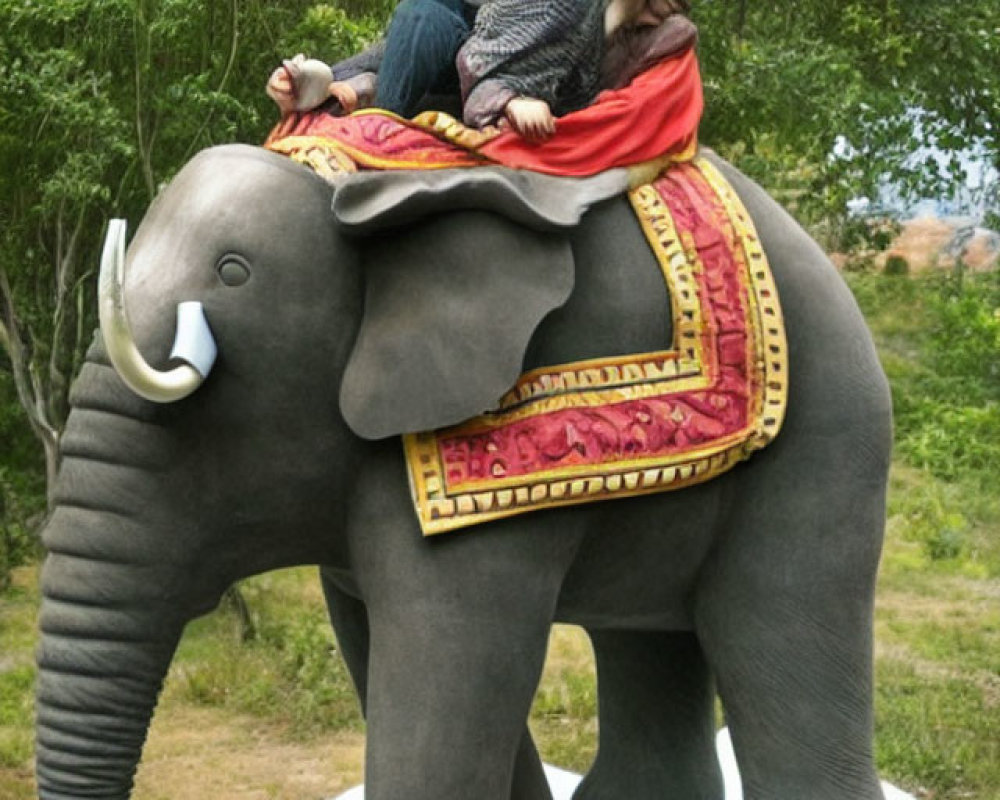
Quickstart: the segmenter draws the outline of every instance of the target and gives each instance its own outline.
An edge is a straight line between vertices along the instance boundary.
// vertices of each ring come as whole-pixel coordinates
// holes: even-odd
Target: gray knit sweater
[[[467,124],[480,127],[497,121],[510,98],[521,95],[545,100],[557,116],[587,106],[598,92],[602,59],[605,45],[603,0],[487,0],[479,10],[473,32],[459,52],[457,60],[464,104],[464,117]]]

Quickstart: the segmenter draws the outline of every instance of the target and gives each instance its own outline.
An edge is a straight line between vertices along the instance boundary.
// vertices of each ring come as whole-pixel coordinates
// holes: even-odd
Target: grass
[[[1000,401],[1000,377],[991,370],[1000,360],[1000,319],[993,328],[1000,296],[996,278],[910,278],[863,274],[849,277],[872,328],[895,393],[898,447],[890,485],[887,532],[876,607],[876,757],[883,777],[924,800],[998,800],[1000,796],[1000,501],[994,484],[1000,475],[1000,427],[978,426],[976,414]],[[252,796],[287,799],[333,794],[359,780],[364,731],[348,677],[327,622],[313,570],[293,570],[258,577],[242,585],[257,635],[244,642],[239,618],[226,606],[189,626],[171,670],[138,779],[137,800],[179,796],[223,800]],[[0,799],[32,799],[30,685],[33,678],[34,616],[37,603],[37,566],[15,569],[12,587],[0,596]],[[584,771],[596,752],[596,696],[589,643],[579,629],[560,627],[553,632],[546,669],[529,720],[544,759],[567,768]],[[179,787],[186,778],[195,788],[164,794],[163,786]]]
[[[337,730],[359,730],[361,723],[352,683],[337,650],[313,570],[303,569],[268,574],[243,583],[242,591],[253,616],[254,636],[245,642],[239,619],[226,609],[191,623],[185,634],[170,674],[167,697],[197,705],[268,717],[286,726],[291,735],[301,738]],[[289,605],[297,610],[292,615],[287,612]]]
[[[33,655],[36,638],[35,615],[38,602],[37,567],[23,567],[14,571],[10,586],[0,597],[0,799],[17,800],[33,798],[32,787],[33,728],[32,691],[35,672]]]

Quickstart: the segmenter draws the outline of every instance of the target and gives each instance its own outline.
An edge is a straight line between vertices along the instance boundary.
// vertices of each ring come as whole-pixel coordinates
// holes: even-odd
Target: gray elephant
[[[475,192],[452,174],[375,177],[376,194],[337,189],[291,160],[257,148],[226,145],[199,154],[155,201],[128,250],[125,289],[135,343],[122,345],[111,321],[104,337],[125,350],[127,379],[170,403],[153,403],[128,389],[97,340],[73,389],[55,511],[46,527],[37,700],[37,776],[41,798],[127,798],[164,674],[186,622],[214,608],[228,584],[247,576],[290,565],[320,564],[331,615],[367,719],[366,789],[371,800],[539,800],[550,797],[526,722],[553,621],[583,625],[594,644],[599,681],[600,751],[576,796],[581,800],[723,797],[714,751],[714,697],[724,705],[748,800],[874,800],[882,797],[872,755],[872,610],[891,443],[891,399],[869,335],[852,297],[820,249],[758,186],[719,162],[756,224],[783,299],[792,379],[784,430],[770,446],[718,478],[681,491],[544,511],[431,538],[423,538],[413,513],[398,432],[448,425],[485,409],[523,368],[660,348],[670,321],[662,278],[626,200],[611,197],[576,215],[527,175]],[[219,354],[207,380],[187,365],[159,372],[148,364],[168,364],[177,303],[203,302]],[[350,213],[376,196],[392,201],[353,224]],[[399,333],[388,352],[373,344],[386,331]]]

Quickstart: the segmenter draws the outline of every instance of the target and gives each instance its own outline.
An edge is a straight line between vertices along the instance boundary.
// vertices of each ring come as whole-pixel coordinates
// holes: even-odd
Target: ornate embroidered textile
[[[452,428],[403,437],[414,502],[425,536],[533,510],[676,489],[716,477],[776,437],[783,420],[787,396],[787,354],[781,312],[773,279],[751,222],[735,193],[709,162],[701,158],[672,167],[651,184],[633,190],[630,198],[671,293],[675,341],[664,351],[545,368],[524,375],[493,412]]]

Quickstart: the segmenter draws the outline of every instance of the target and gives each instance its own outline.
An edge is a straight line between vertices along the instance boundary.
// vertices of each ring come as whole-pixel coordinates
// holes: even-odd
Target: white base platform
[[[727,728],[722,728],[717,737],[716,744],[725,786],[725,800],[743,800],[743,796],[740,778]],[[573,793],[581,780],[581,776],[546,764],[545,769],[553,795],[553,800],[571,800]],[[916,800],[913,796],[883,781],[882,783],[885,800]],[[352,789],[332,800],[364,800],[364,785]]]

